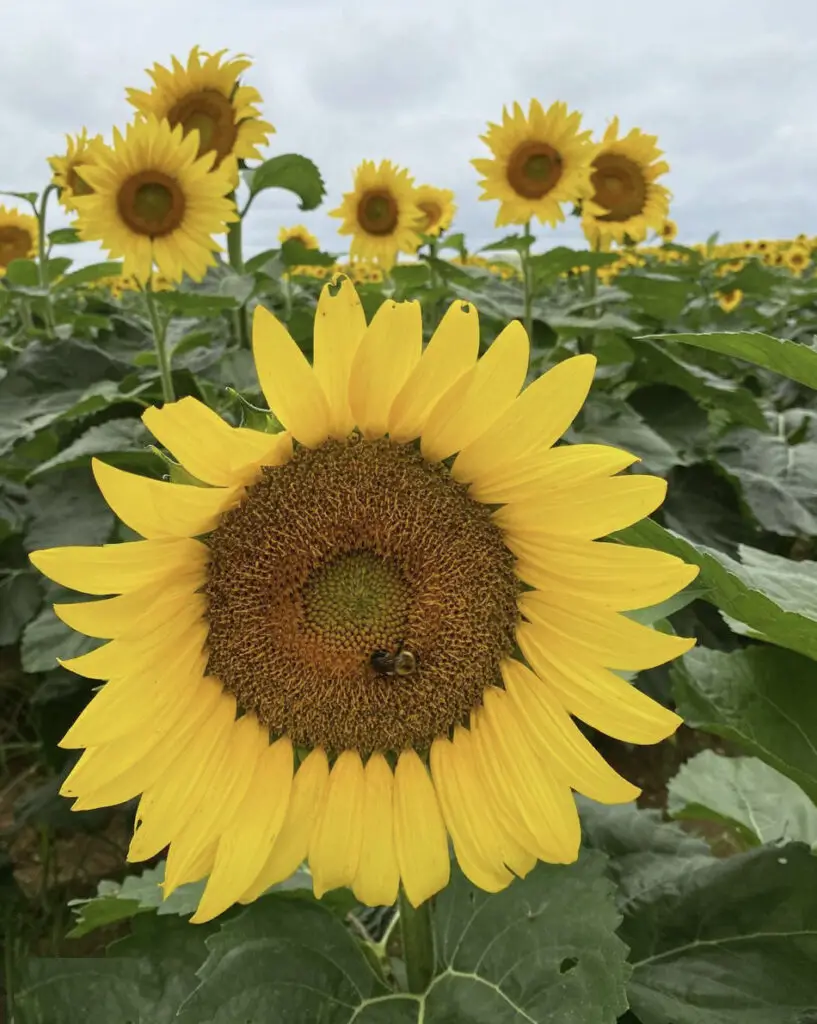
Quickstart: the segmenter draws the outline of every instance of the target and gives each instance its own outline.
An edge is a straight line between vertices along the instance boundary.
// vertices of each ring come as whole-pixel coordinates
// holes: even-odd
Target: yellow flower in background
[[[416,205],[413,180],[407,171],[384,159],[378,166],[372,161],[364,160],[355,171],[353,191],[344,194],[341,206],[330,212],[330,216],[341,218],[343,222],[337,231],[342,235],[352,235],[350,259],[375,260],[386,272],[394,265],[398,252],[415,253],[421,241],[418,231],[423,215]]]
[[[20,213],[18,210],[0,205],[0,276],[5,276],[7,266],[15,259],[25,259],[36,255],[38,246],[38,222],[35,216]]]
[[[307,249],[317,250],[321,247],[318,240],[304,225],[299,225],[288,228],[282,227],[279,231],[278,239],[282,243],[292,239],[298,240]]]
[[[595,150],[590,141],[591,131],[580,131],[581,113],[569,112],[565,103],[556,102],[545,112],[538,100],[532,100],[527,117],[519,104],[515,103],[510,114],[505,107],[501,125],[489,123],[487,134],[480,137],[493,153],[492,158],[471,160],[472,165],[483,175],[481,200],[497,200],[501,203],[495,225],[522,224],[533,218],[554,226],[565,218],[560,204],[576,202],[590,195],[590,166]]]
[[[742,290],[735,288],[729,290],[721,291],[715,293],[720,308],[726,313],[731,313],[741,303],[743,296]]]
[[[526,387],[530,346],[522,324],[513,320],[481,357],[478,314],[472,303],[453,301],[425,349],[420,303],[385,301],[369,323],[349,279],[324,287],[315,313],[313,366],[281,323],[261,306],[254,312],[253,351],[261,388],[283,429],[278,435],[231,426],[192,396],[144,412],[143,422],[202,487],[142,477],[93,460],[95,478],[109,506],[142,540],[102,546],[57,548],[31,553],[33,564],[59,584],[103,599],[55,606],[68,626],[107,642],[63,667],[104,683],[63,739],[62,747],[86,749],[61,787],[78,811],[140,798],[129,860],[149,859],[169,845],[164,892],[209,875],[194,921],[207,921],[237,902],[248,903],[308,860],[316,895],[347,885],[365,905],[392,904],[401,884],[415,907],[449,882],[449,836],[464,874],[485,891],[500,891],[540,860],[569,864],[579,855],[580,827],[572,789],[604,803],[630,802],[639,792],[606,763],[578,728],[572,716],[626,742],[654,744],[674,732],[681,720],[614,673],[661,665],[688,650],[694,641],[652,630],[622,613],[665,600],[692,581],[698,570],[669,555],[599,540],[653,512],[664,499],[666,483],[649,475],[620,475],[637,457],[616,448],[593,444],[555,446],[585,402],[596,366],[591,354],[565,359]]]
[[[438,236],[450,227],[457,209],[455,204],[453,191],[428,185],[422,185],[415,188],[414,202],[424,217],[419,223],[417,230],[427,235]]]
[[[678,229],[676,222],[670,219],[666,219],[659,230],[659,234],[664,242],[672,242],[677,236]]]
[[[53,172],[52,183],[60,189],[58,194],[61,205],[69,212],[76,211],[75,197],[91,194],[93,190],[82,175],[81,165],[94,163],[95,155],[105,150],[101,134],[88,138],[87,131],[84,127],[77,136],[66,135],[67,147],[65,155],[47,158]]]
[[[115,128],[113,146],[99,150],[93,166],[85,166],[82,171],[94,193],[74,198],[79,214],[77,229],[84,240],[99,240],[113,258],[124,258],[122,274],[147,282],[155,262],[160,274],[177,283],[185,273],[195,280],[201,280],[221,247],[211,236],[225,233],[228,223],[237,219],[235,208],[227,193],[231,193],[236,164],[231,160],[214,169],[215,152],[197,158],[198,135],[194,132],[184,136],[180,125],[172,130],[167,121],[158,121],[151,115],[128,126],[124,136]]]
[[[129,88],[127,94],[129,102],[142,114],[167,119],[172,127],[181,126],[185,135],[198,131],[198,156],[214,152],[216,167],[230,155],[240,160],[261,159],[259,148],[267,144],[269,135],[276,131],[272,125],[261,119],[257,105],[263,101],[257,89],[241,84],[240,77],[253,63],[242,55],[225,61],[226,49],[210,55],[195,46],[190,52],[186,67],[172,56],[172,70],[157,63],[146,72],[155,82],[150,92]]]
[[[650,229],[660,232],[668,217],[670,193],[664,186],[656,183],[656,179],[669,170],[668,163],[659,159],[663,152],[657,146],[657,137],[645,134],[635,127],[624,138],[618,139],[619,120],[616,116],[610,123],[594,156],[591,179],[593,191],[591,204],[584,204],[582,222],[584,233],[592,245],[606,248],[612,242],[623,243],[628,239],[637,242],[642,241]]]
[[[802,244],[797,243],[788,248],[783,256],[783,262],[795,276],[799,277],[810,263],[811,257],[810,251],[808,247]]]

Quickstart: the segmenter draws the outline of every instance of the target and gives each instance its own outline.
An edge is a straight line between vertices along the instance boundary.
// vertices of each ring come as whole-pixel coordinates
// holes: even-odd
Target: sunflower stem
[[[56,190],[58,186],[51,184],[46,187],[42,195],[39,208],[34,206],[38,224],[38,257],[37,261],[39,285],[46,292],[43,298],[45,312],[44,317],[48,336],[53,339],[55,335],[55,322],[50,293],[50,284],[47,273],[48,257],[49,252],[46,247],[46,216],[48,200],[51,193]]]
[[[163,399],[164,403],[174,402],[175,396],[170,361],[166,343],[167,321],[162,325],[156,306],[152,285],[149,280],[144,288],[147,309],[151,324],[156,354],[161,376]]]
[[[238,274],[243,274],[245,269],[243,257],[242,236],[243,217],[250,205],[249,200],[244,209],[239,212],[239,218],[228,226],[227,244],[230,267]],[[233,328],[236,340],[242,348],[250,348],[247,312],[246,307],[243,303],[238,309],[233,311]],[[230,197],[237,206],[236,192],[232,192]]]
[[[524,245],[520,252],[522,268],[524,304],[524,325],[529,341],[533,343],[533,322],[532,309],[533,295],[532,278],[530,270],[530,251],[532,239],[531,230],[531,219],[525,223],[525,234]]]
[[[399,917],[402,939],[402,950],[406,968],[408,991],[414,993],[424,993],[434,977],[435,960],[431,908],[431,901],[427,900],[416,908],[411,905],[402,887],[398,899]]]

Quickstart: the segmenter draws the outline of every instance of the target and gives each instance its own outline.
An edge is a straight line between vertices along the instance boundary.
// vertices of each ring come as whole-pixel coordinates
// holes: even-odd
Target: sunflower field
[[[285,189],[305,212],[321,208],[327,188],[315,160],[279,151],[242,57],[193,49],[186,60],[151,68],[145,90],[128,89],[134,120],[105,139],[81,131],[44,171],[38,192],[2,192],[0,250],[0,1016],[15,1024],[540,1024],[817,1024],[817,280],[813,238],[679,244],[658,138],[612,119],[598,139],[565,103],[513,105],[474,142],[481,199],[496,206],[497,238],[475,250],[456,224],[456,195],[387,160],[362,160],[336,210],[337,252],[300,225],[282,227],[267,249],[249,255],[242,233],[262,192]],[[552,246],[546,231],[573,216],[586,246]],[[70,255],[85,240],[100,244],[106,260],[84,265]],[[55,201],[72,226],[48,228]]]

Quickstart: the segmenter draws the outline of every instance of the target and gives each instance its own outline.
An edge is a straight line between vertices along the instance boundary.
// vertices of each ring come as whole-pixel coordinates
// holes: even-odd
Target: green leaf
[[[27,551],[66,545],[101,544],[109,539],[114,523],[113,515],[99,492],[89,467],[59,469],[32,487],[30,493],[30,523],[23,543]]]
[[[815,662],[792,652],[765,646],[754,646],[747,649],[725,653],[698,647],[687,654],[670,669],[678,711],[690,727],[702,729],[738,743],[743,748],[795,782],[817,804],[817,748],[811,739],[817,732],[817,689],[814,685]]]
[[[543,283],[571,270],[590,268],[597,268],[612,264],[618,260],[618,254],[610,253],[593,252],[588,250],[574,250],[567,247],[559,246],[540,254],[533,255],[529,262],[537,284]]]
[[[616,280],[616,286],[626,292],[632,297],[634,305],[642,310],[648,315],[660,320],[674,319],[679,317],[697,284],[691,280],[681,281],[667,275],[651,274],[643,273],[620,275]]]
[[[336,256],[315,249],[307,248],[298,238],[290,238],[282,244],[280,251],[283,262],[286,267],[301,266],[318,266],[331,267],[336,263]]]
[[[746,361],[773,371],[809,387],[817,389],[817,350],[795,341],[780,339],[762,333],[746,332],[719,332],[703,334],[661,334],[644,336],[651,339],[678,342],[691,345]]]
[[[256,168],[245,173],[245,179],[249,186],[251,199],[268,188],[280,188],[295,193],[300,198],[299,209],[306,211],[318,208],[325,193],[325,186],[318,168],[312,160],[298,154],[281,154],[266,161]]]
[[[789,1024],[812,1021],[817,1010],[817,992],[814,981],[817,968],[817,860],[803,844],[793,844],[783,847],[765,847],[709,864],[653,889],[628,909],[620,935],[630,947],[634,971],[627,988],[631,1009],[641,1024]]]
[[[566,436],[573,443],[597,443],[621,447],[642,458],[645,469],[664,476],[680,461],[677,449],[652,429],[630,405],[622,399],[601,392],[590,396],[581,413],[579,424],[570,428]]]
[[[20,658],[23,671],[30,673],[47,672],[58,668],[58,659],[64,660],[80,656],[99,646],[98,641],[77,632],[59,620],[50,606],[42,609],[39,615],[24,628],[20,646]]]
[[[74,244],[82,241],[78,233],[75,228],[70,227],[55,229],[48,233],[48,239],[52,245]]]
[[[108,277],[119,277],[122,270],[122,263],[117,261],[107,261],[85,266],[63,277],[55,286],[55,291],[67,288],[71,288],[95,282]]]
[[[452,249],[462,253],[465,247],[465,235],[461,232],[443,236],[437,243],[439,250],[448,249]]]
[[[167,291],[156,293],[154,297],[157,304],[170,314],[180,314],[185,316],[202,317],[219,316],[225,311],[236,309],[240,306],[240,302],[233,296],[211,294],[203,292],[194,292]]]
[[[34,572],[26,569],[7,570],[4,576],[0,570],[0,647],[6,647],[16,644],[24,627],[34,616],[42,605],[43,596],[39,578]]]
[[[95,456],[105,456],[108,463],[127,468],[147,468],[153,464],[153,460],[145,448],[151,442],[151,436],[139,419],[116,419],[88,429],[76,440],[49,459],[40,464],[29,479],[35,479],[60,467],[68,468],[90,464],[90,459]]]
[[[535,240],[534,236],[522,233],[524,234],[511,234],[488,244],[477,251],[480,253],[498,251],[511,251],[524,252]]]
[[[39,287],[39,274],[37,262],[30,259],[15,259],[8,263],[4,279],[7,284],[32,288]]]
[[[675,819],[709,820],[732,826],[751,846],[781,841],[801,841],[817,847],[817,808],[794,782],[759,759],[752,757],[726,757],[705,749],[685,763],[668,785],[668,811]]]
[[[0,190],[0,195],[4,195],[22,199],[33,205],[37,203],[39,196],[37,192],[21,192],[5,190]]]

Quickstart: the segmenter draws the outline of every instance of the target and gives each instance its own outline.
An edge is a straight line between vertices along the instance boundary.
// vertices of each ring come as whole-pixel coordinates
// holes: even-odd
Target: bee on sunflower
[[[21,213],[16,209],[0,205],[0,276],[4,276],[8,266],[13,260],[30,258],[36,255],[38,247],[38,222],[36,217]]]

